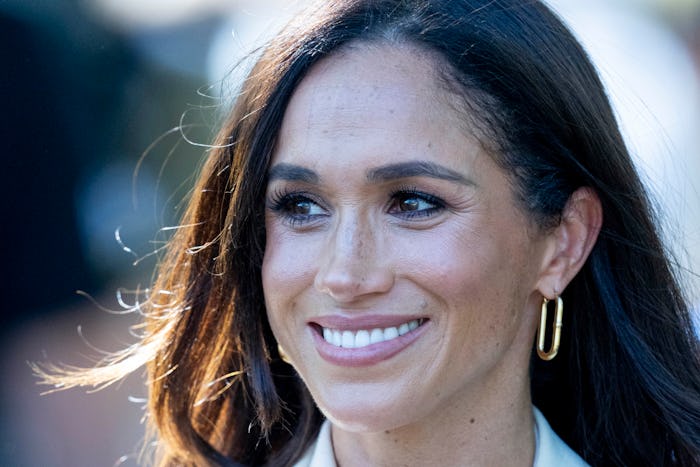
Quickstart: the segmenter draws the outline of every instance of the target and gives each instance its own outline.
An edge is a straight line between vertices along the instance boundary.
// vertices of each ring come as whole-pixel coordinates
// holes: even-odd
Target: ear
[[[548,235],[541,273],[537,284],[537,288],[543,296],[552,299],[561,294],[569,283],[581,269],[594,245],[600,231],[603,219],[602,208],[599,198],[593,188],[583,187],[575,191],[568,200],[563,212],[560,224]]]

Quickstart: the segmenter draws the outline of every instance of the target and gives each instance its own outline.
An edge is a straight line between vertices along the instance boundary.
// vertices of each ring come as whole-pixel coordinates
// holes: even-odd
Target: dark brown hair
[[[601,199],[604,215],[603,229],[585,266],[564,293],[568,314],[560,356],[549,364],[532,359],[532,398],[561,437],[592,465],[694,465],[700,462],[700,367],[697,342],[682,295],[658,234],[646,195],[633,166],[598,77],[581,47],[557,17],[539,1],[491,0],[348,0],[330,2],[300,23],[293,23],[268,45],[247,78],[232,113],[210,152],[179,229],[170,242],[148,301],[141,343],[92,371],[45,376],[50,383],[95,384],[115,380],[144,363],[148,369],[150,423],[156,433],[163,465],[289,465],[299,458],[316,434],[323,418],[292,368],[280,361],[266,316],[260,272],[265,244],[263,201],[268,167],[285,109],[293,91],[314,64],[351,42],[406,43],[439,56],[443,73],[459,90],[502,168],[510,175],[524,210],[542,227],[555,226],[569,196],[581,186],[592,187]]]

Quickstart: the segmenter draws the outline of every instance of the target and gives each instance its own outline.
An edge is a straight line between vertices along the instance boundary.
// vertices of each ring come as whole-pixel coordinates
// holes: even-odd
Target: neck
[[[371,433],[345,431],[335,426],[331,429],[335,455],[339,466],[346,467],[375,465],[390,466],[421,465],[465,466],[507,465],[512,466],[532,466],[535,452],[534,422],[527,379],[518,394],[493,396],[500,391],[479,392],[487,395],[470,401],[459,400],[447,405],[424,420],[395,429]]]

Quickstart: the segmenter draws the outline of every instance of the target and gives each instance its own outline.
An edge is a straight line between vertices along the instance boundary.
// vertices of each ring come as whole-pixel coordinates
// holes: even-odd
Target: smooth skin
[[[267,241],[262,274],[268,317],[273,331],[331,425],[335,456],[340,466],[393,465],[532,465],[535,443],[529,385],[528,368],[542,297],[555,298],[579,270],[595,241],[602,219],[600,203],[592,190],[580,189],[571,198],[558,228],[541,231],[518,206],[507,174],[497,166],[470,131],[464,114],[452,103],[460,101],[435,77],[436,59],[409,45],[358,43],[328,57],[314,67],[297,88],[286,111],[270,171],[266,212]],[[422,324],[398,352],[386,357],[380,345],[372,364],[344,365],[323,357],[321,349],[338,350],[319,338],[324,323],[351,330],[421,318]]]

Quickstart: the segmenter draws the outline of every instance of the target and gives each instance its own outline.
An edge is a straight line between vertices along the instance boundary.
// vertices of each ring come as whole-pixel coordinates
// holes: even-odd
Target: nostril
[[[358,297],[370,294],[384,293],[392,288],[394,281],[393,273],[389,268],[375,267],[373,270],[361,275],[355,274],[349,270],[340,271],[340,270],[320,272],[315,279],[314,284],[315,288],[320,292],[328,295],[340,302],[344,302],[351,301]]]

